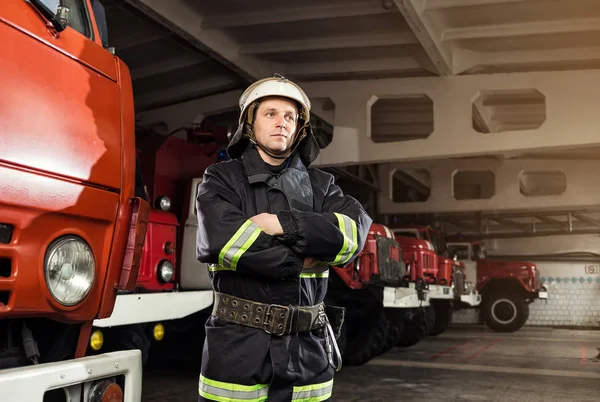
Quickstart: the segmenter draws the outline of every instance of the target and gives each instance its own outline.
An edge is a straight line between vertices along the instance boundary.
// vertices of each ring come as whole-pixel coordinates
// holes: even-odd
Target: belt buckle
[[[325,310],[324,304],[320,304],[318,308],[317,318],[320,325],[324,328],[329,321],[326,313]]]
[[[264,321],[263,326],[264,331],[271,335],[282,336],[286,334],[289,325],[290,315],[291,309],[286,306],[274,305],[270,304],[267,308]],[[279,326],[282,328],[274,328],[274,325],[277,320],[273,317],[269,323],[269,317],[279,312],[276,310],[283,311],[283,315],[281,324]]]

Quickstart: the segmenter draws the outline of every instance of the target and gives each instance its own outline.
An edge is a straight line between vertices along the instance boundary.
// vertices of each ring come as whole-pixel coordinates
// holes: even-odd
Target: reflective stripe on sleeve
[[[266,401],[268,393],[268,384],[259,384],[251,386],[242,385],[212,380],[200,375],[199,386],[199,394],[205,398],[222,402],[255,402]]]
[[[208,264],[208,270],[211,272],[225,271],[226,270],[230,271],[233,269],[225,267],[221,265],[215,264]]]
[[[218,260],[219,264],[225,268],[229,268],[235,271],[238,261],[243,254],[254,242],[261,232],[260,228],[250,220],[247,220],[230,239],[220,252]]]
[[[337,213],[334,213],[338,220],[339,228],[344,237],[342,248],[334,260],[330,265],[345,265],[351,258],[355,252],[358,246],[357,229],[355,221],[345,215]]]
[[[292,401],[299,402],[317,402],[325,400],[332,397],[333,383],[333,379],[324,383],[302,386],[294,386],[293,389]]]

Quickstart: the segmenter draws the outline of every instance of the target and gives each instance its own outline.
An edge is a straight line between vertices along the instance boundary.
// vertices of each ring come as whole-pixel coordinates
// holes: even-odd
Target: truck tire
[[[389,322],[388,329],[388,333],[381,353],[384,353],[392,349],[400,340],[403,334],[406,316],[405,312],[401,309],[397,309],[386,309],[385,312],[386,317]]]
[[[421,308],[415,311],[411,319],[406,321],[404,325],[404,329],[401,337],[396,346],[407,347],[412,346],[416,344],[427,336],[428,328],[428,320],[427,313],[425,308]]]
[[[436,301],[433,305],[435,309],[435,321],[432,329],[429,335],[437,336],[443,333],[449,326],[451,322],[452,318],[453,310],[453,306],[451,301]]]
[[[426,330],[426,336],[429,336],[431,333],[435,324],[436,318],[436,310],[433,304],[429,304],[431,305],[425,308]]]
[[[483,309],[483,317],[484,321],[489,328],[497,332],[514,332],[520,329],[527,321],[529,317],[529,307],[524,298],[514,292],[494,292],[485,297]]]
[[[343,348],[343,364],[347,366],[356,366],[364,364],[383,352],[388,335],[389,329],[389,322],[382,307],[374,307],[369,315],[357,315],[353,314],[345,320],[340,337],[338,341],[338,347]]]
[[[144,367],[148,361],[150,350],[152,343],[150,338],[146,330],[146,326],[142,324],[136,324],[120,327],[115,327],[113,334],[116,338],[113,344],[114,350],[129,350],[140,349],[142,356],[142,366]]]

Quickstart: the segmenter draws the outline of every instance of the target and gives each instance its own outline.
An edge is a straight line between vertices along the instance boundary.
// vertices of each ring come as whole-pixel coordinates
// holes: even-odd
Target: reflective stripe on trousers
[[[298,402],[314,402],[323,401],[330,398],[332,394],[333,384],[333,379],[324,383],[302,386],[293,386],[293,395],[292,400]]]
[[[200,375],[199,388],[199,394],[206,399],[223,402],[258,402],[267,400],[269,386],[266,384],[259,384],[251,386],[228,383],[212,380]],[[293,387],[292,401],[299,402],[318,402],[327,400],[332,397],[333,379],[323,383]]]
[[[248,402],[253,402],[266,401],[268,392],[268,384],[261,384],[250,386],[229,383],[211,380],[200,374],[199,389],[199,394],[203,397],[210,400],[225,402],[243,401]]]

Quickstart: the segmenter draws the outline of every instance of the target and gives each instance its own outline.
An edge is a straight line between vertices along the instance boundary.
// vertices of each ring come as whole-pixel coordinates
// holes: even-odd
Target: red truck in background
[[[430,333],[435,318],[432,294],[436,292],[437,285],[432,285],[431,276],[437,274],[437,257],[433,251],[433,248],[428,241],[399,236],[394,236],[402,251],[401,258],[407,268],[407,272],[404,279],[410,281],[420,290],[426,290],[430,301],[429,305],[416,309],[406,322],[404,328],[405,330],[397,343],[397,346],[411,346],[423,339]]]
[[[539,284],[539,272],[534,264],[527,262],[494,260],[488,259],[480,253],[481,249],[477,242],[472,243],[467,240],[448,242],[443,233],[428,226],[411,225],[394,229],[394,233],[431,241],[438,255],[447,258],[456,259],[463,265],[465,274],[465,303],[472,306],[473,297],[480,297],[482,313],[484,321],[489,328],[499,332],[513,332],[521,328],[527,321],[529,314],[529,303],[538,298],[547,298],[547,291]],[[479,253],[474,256],[473,251]]]
[[[206,167],[218,161],[219,153],[227,143],[227,131],[221,130],[209,133],[196,128],[185,129],[186,138],[182,139],[173,135],[164,136],[139,128],[137,135],[138,156],[137,173],[137,192],[152,203],[137,284],[134,291],[119,294],[112,317],[94,321],[95,331],[106,340],[104,348],[87,350],[91,355],[105,350],[141,349],[143,365],[147,363],[152,346],[174,333],[179,333],[192,326],[197,331],[202,331],[202,325],[193,322],[195,313],[206,312],[213,304],[213,293],[206,266],[195,259],[195,252],[197,221],[195,209],[196,190]]]
[[[425,284],[428,290],[431,306],[422,310],[408,325],[412,328],[405,335],[399,344],[401,346],[410,346],[428,335],[438,335],[444,332],[451,322],[453,303],[453,299],[476,307],[482,299],[464,287],[464,274],[460,263],[451,259],[438,255],[431,237],[423,238],[415,233],[415,228],[405,228],[408,230],[400,229],[394,229],[395,238],[402,249],[402,257],[408,268],[411,279]]]
[[[427,289],[422,282],[410,278],[401,255],[402,251],[389,228],[382,224],[372,223],[364,248],[355,260],[343,267],[333,267],[334,275],[329,275],[329,287],[325,302],[344,307],[346,311],[340,338],[338,342],[346,365],[361,365],[396,346],[412,329],[406,326],[424,308],[429,307],[429,299]]]
[[[88,343],[99,344],[102,340],[90,335],[94,319],[110,317],[118,292],[135,289],[150,206],[134,194],[135,170],[135,133],[132,85],[128,67],[105,46],[91,1],[64,2],[41,0],[3,0],[0,4],[0,39],[2,46],[0,85],[1,90],[0,159],[0,401],[89,401],[104,400],[137,402],[141,400],[141,375],[140,352],[134,351],[84,357]]]
[[[488,258],[481,240],[453,238],[447,245],[447,254],[454,256],[465,265],[466,275],[470,278],[475,278],[476,289],[483,295],[482,312],[482,317],[487,326],[498,332],[514,332],[521,328],[527,321],[529,317],[529,304],[538,299],[548,299],[547,289],[541,285],[539,271],[535,263],[524,261],[505,261]]]

